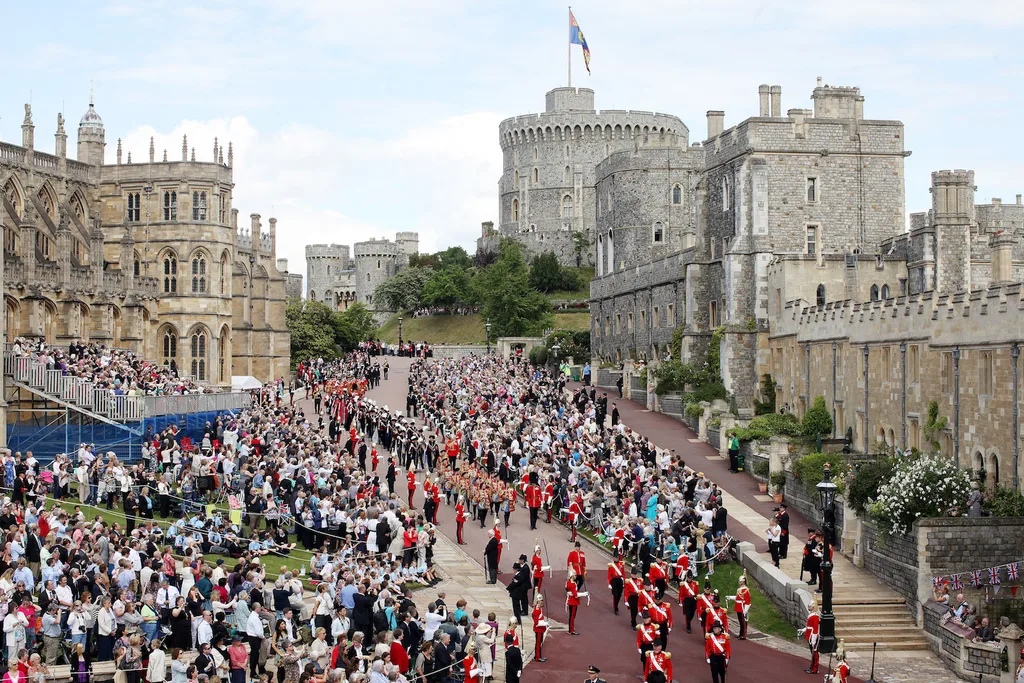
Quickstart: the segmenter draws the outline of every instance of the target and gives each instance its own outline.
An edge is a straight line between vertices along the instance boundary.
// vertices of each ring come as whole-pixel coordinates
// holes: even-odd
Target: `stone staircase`
[[[837,626],[837,638],[843,638],[848,651],[870,651],[873,642],[890,651],[929,650],[929,645],[922,632],[911,617],[904,599],[899,597],[886,598],[875,595],[867,595],[862,598],[837,595],[833,605]]]

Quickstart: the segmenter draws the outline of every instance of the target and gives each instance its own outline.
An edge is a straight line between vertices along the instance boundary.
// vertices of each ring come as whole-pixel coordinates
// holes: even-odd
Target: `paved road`
[[[586,549],[590,574],[591,604],[580,607],[576,628],[582,635],[573,637],[562,631],[549,635],[544,652],[547,662],[529,664],[524,671],[523,683],[545,683],[570,680],[585,680],[588,665],[598,666],[607,683],[635,683],[641,671],[634,633],[630,630],[628,609],[614,615],[605,579],[608,557],[592,549]],[[511,564],[521,553],[530,556],[536,543],[546,544],[554,576],[545,580],[549,612],[554,619],[565,622],[564,593],[566,559],[572,547],[567,529],[563,525],[539,523],[536,531],[529,531],[528,512],[520,506],[512,515],[505,537],[510,543],[502,552],[500,568],[507,572],[500,578],[509,581]],[[728,679],[731,683],[762,683],[772,681],[821,680],[802,672],[808,661],[750,641],[735,641]],[[703,458],[708,445],[690,444],[679,421],[639,420],[640,412],[630,410],[625,400],[618,404],[628,424],[650,435],[656,444],[676,449],[689,462]],[[696,632],[688,634],[680,626],[669,637],[669,651],[673,653],[675,680],[683,682],[710,681],[710,671],[704,660],[704,639]],[[370,398],[393,409],[404,409],[410,359],[390,358],[390,379],[369,393]],[[481,562],[487,535],[477,522],[467,521],[463,549]],[[438,516],[440,532],[450,539],[455,540],[454,508],[442,506]],[[722,461],[709,461],[709,467],[699,467],[716,480],[728,483],[727,468]],[[531,633],[524,643],[524,649],[534,646]],[[420,505],[423,501],[418,495],[414,502]],[[736,481],[750,482],[748,476]],[[387,465],[382,461],[379,467],[383,470]],[[450,603],[456,598],[449,594]]]

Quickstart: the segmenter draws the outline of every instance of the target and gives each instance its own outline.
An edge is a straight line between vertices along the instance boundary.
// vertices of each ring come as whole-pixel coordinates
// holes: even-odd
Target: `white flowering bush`
[[[959,468],[950,459],[932,455],[924,455],[920,457],[899,461],[891,479],[880,486],[875,501],[867,505],[868,513],[884,536],[907,534],[917,519],[956,515],[965,508],[970,491],[970,478],[968,472]]]

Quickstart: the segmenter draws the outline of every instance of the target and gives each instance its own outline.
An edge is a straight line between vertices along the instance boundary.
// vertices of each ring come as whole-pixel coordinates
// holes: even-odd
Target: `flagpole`
[[[569,6],[570,20],[570,40],[568,44],[568,52],[567,50],[568,58],[568,87],[572,88],[571,87],[571,56],[572,50],[571,35],[572,31],[571,18],[571,6]]]

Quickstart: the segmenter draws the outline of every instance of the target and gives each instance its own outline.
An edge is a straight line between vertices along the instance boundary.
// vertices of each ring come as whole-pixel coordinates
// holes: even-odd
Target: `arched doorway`
[[[231,332],[228,325],[223,325],[220,331],[219,338],[219,376],[221,384],[230,384],[231,380],[232,370],[231,337]]]
[[[1000,482],[999,461],[999,455],[994,451],[990,451],[986,459],[986,468],[987,472],[986,481],[986,487],[989,492],[994,492],[998,487]]]

